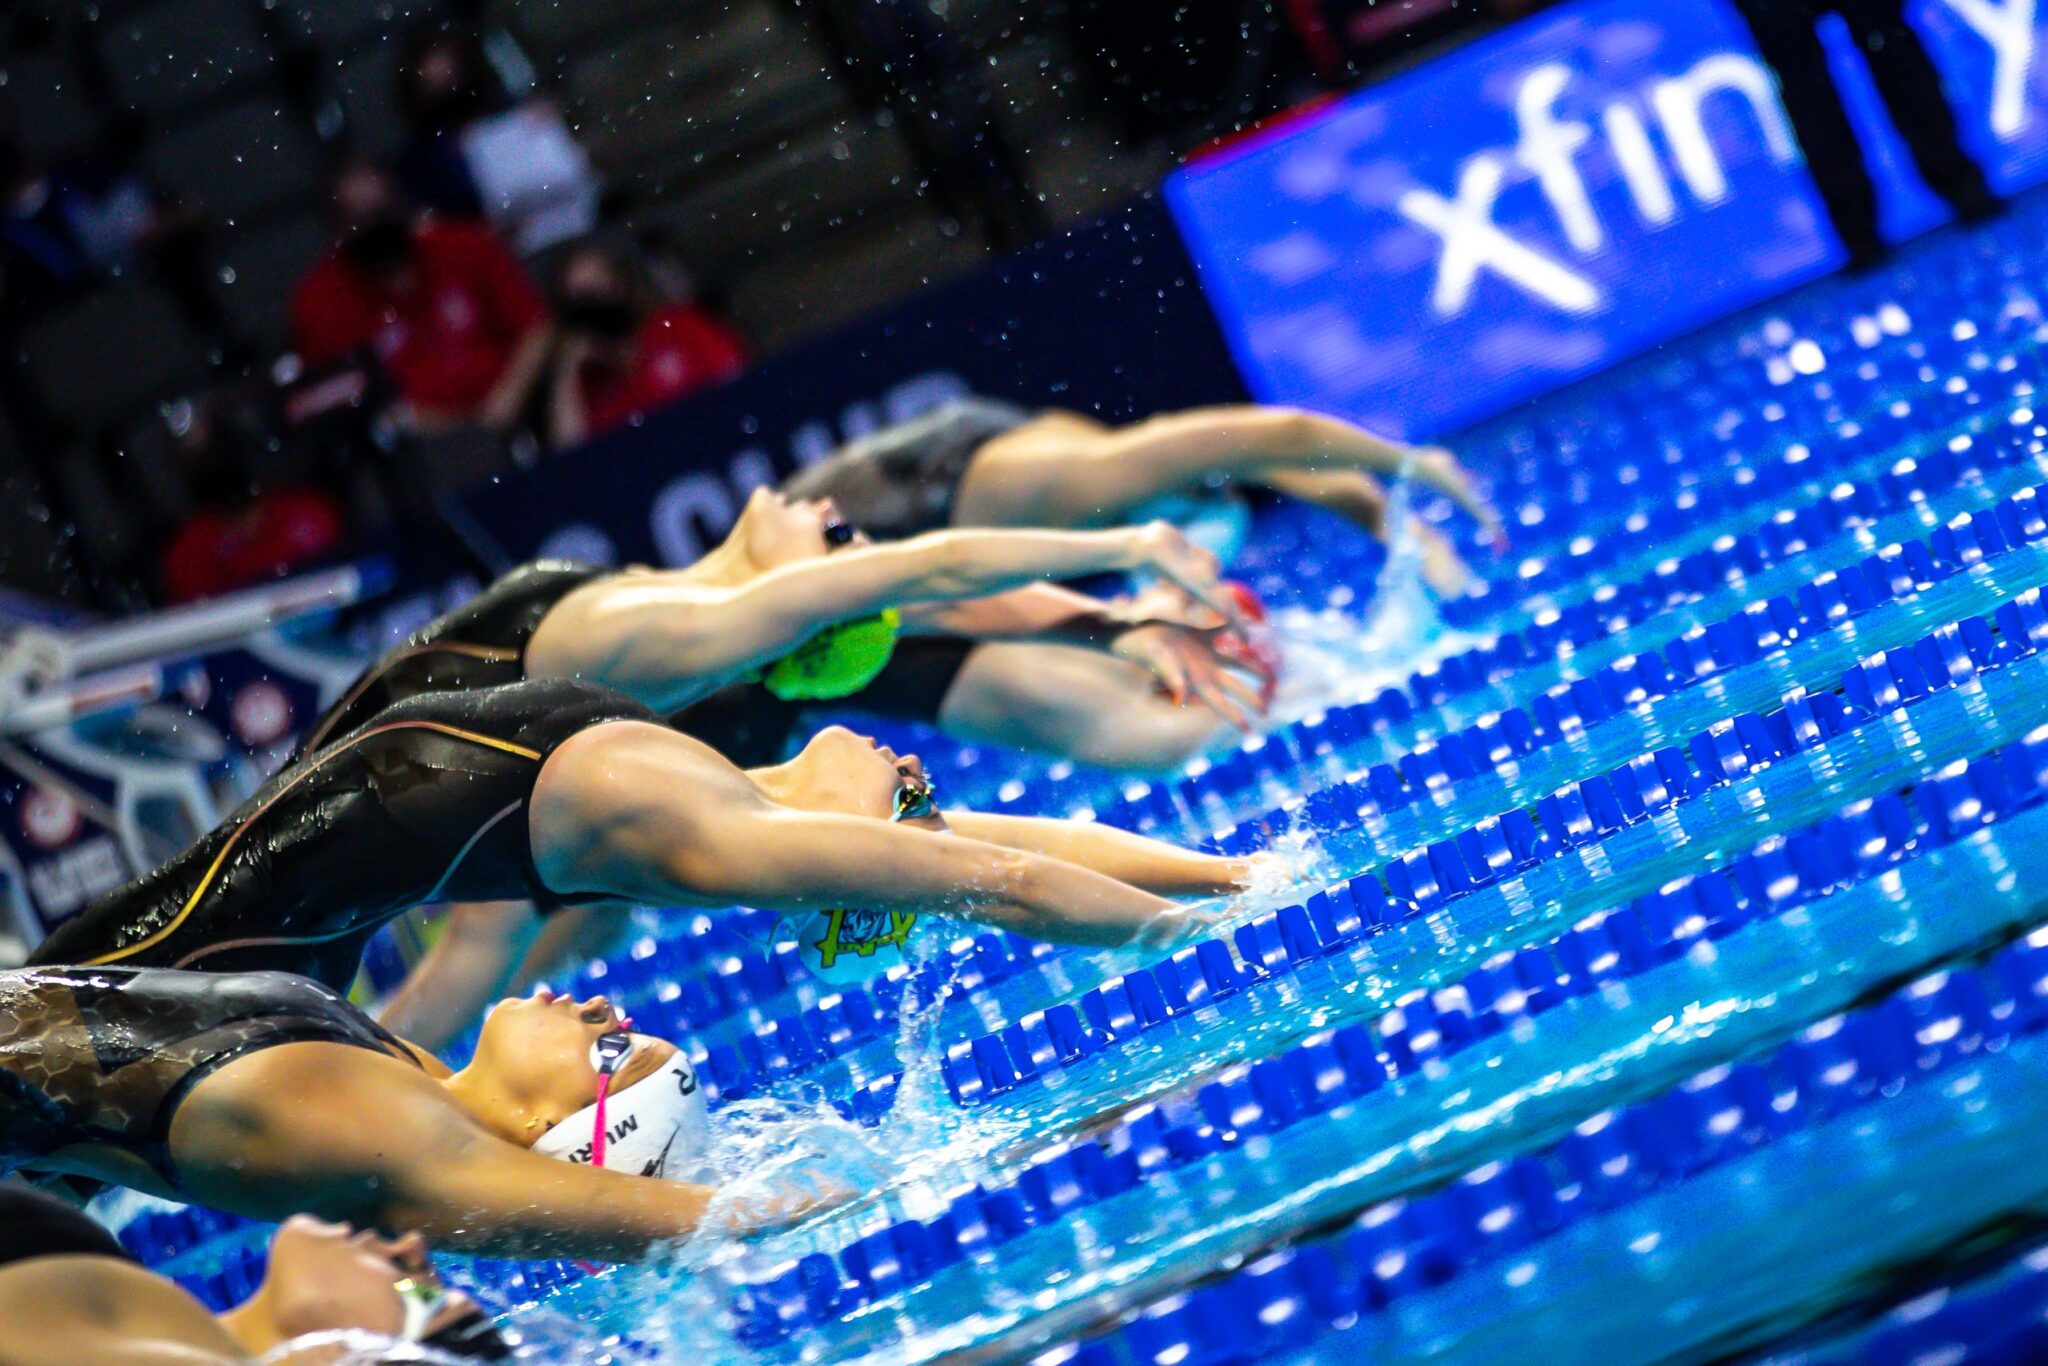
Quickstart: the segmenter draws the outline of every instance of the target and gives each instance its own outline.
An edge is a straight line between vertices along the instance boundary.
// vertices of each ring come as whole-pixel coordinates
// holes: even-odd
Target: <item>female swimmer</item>
[[[268,1221],[308,1212],[388,1232],[417,1231],[440,1245],[499,1256],[633,1260],[712,1221],[731,1233],[790,1219],[814,1200],[768,1193],[751,1212],[711,1211],[713,1189],[698,1182],[708,1133],[700,1085],[687,1059],[663,1041],[631,1033],[603,998],[576,1002],[546,994],[502,1002],[488,1015],[472,1062],[459,1072],[387,1033],[328,987],[283,973],[226,974],[110,968],[43,968],[0,973],[0,1173],[17,1170],[111,1183]]]
[[[391,1239],[302,1215],[287,1219],[273,1236],[265,1275],[257,1291],[241,1304],[216,1317],[177,1285],[141,1267],[104,1227],[63,1201],[23,1186],[0,1185],[0,1324],[0,1366],[75,1366],[81,1362],[145,1366],[220,1366],[247,1362],[305,1336],[356,1331],[422,1344],[444,1353],[477,1360],[502,1360],[511,1350],[472,1301],[443,1287],[418,1234]]]
[[[968,602],[908,607],[902,614],[904,634],[887,662],[865,687],[828,703],[782,696],[757,681],[732,684],[670,717],[671,723],[747,768],[777,762],[829,716],[855,713],[928,725],[969,743],[1000,744],[1119,771],[1159,774],[1225,742],[1235,730],[1250,730],[1264,710],[1264,698],[1234,672],[1269,690],[1276,680],[1222,621],[1196,604],[1169,612],[1106,603],[1055,585],[1039,584]]]
[[[844,696],[867,685],[884,666],[897,639],[901,606],[975,598],[1045,579],[1130,570],[1152,570],[1213,606],[1222,606],[1213,559],[1164,523],[1094,532],[1020,530],[943,532],[881,547],[868,542],[825,500],[796,501],[758,489],[724,543],[686,569],[612,571],[561,562],[538,562],[511,573],[468,604],[423,629],[376,663],[313,728],[306,745],[310,752],[357,728],[392,703],[430,692],[456,691],[529,679],[580,679],[617,689],[665,716],[737,679],[754,679],[780,697],[803,700]],[[1093,641],[1103,650],[1121,646],[1134,658],[1170,661],[1190,690],[1205,700],[1232,696],[1255,707],[1258,697],[1215,659],[1208,634],[1177,622],[1118,622]]]
[[[782,489],[797,499],[830,498],[849,519],[884,541],[950,526],[1091,527],[1128,521],[1149,502],[1226,481],[1254,485],[1326,508],[1378,536],[1385,536],[1385,494],[1374,478],[1405,472],[1448,496],[1494,532],[1499,524],[1450,452],[1389,442],[1340,419],[1290,408],[1249,405],[1207,407],[1165,414],[1120,429],[1065,411],[1032,412],[1004,403],[972,398],[857,441],[787,480]],[[1440,589],[1460,586],[1466,573],[1448,544],[1425,533],[1428,570]]]
[[[988,814],[936,805],[931,784],[917,755],[898,756],[841,726],[822,730],[789,763],[751,770],[746,776],[767,798],[789,809],[897,823],[1051,859],[1114,879],[1120,884],[1162,897],[1207,897],[1234,893],[1252,880],[1259,858],[1216,856],[1188,850],[1093,822]],[[569,917],[544,919],[525,902],[453,906],[439,935],[380,1016],[388,1026],[431,1047],[444,1044],[470,1025],[483,1005],[522,981],[545,977],[564,960],[609,950],[624,922],[597,917],[570,942],[550,933]],[[863,916],[828,907],[785,919],[812,973],[834,983],[871,977],[916,955],[916,914]],[[895,767],[895,788],[877,781],[876,756]]]
[[[795,914],[850,907],[873,913],[948,913],[1052,941],[1098,946],[1167,939],[1184,932],[1193,913],[1128,880],[1122,852],[1099,853],[1079,837],[1055,854],[1029,838],[1006,844],[849,811],[891,811],[908,784],[894,756],[838,732],[810,762],[751,774],[663,724],[641,703],[586,682],[548,680],[412,698],[279,773],[213,833],[59,927],[31,957],[38,964],[200,967],[218,971],[282,968],[345,986],[371,933],[404,911],[427,902],[531,900],[547,906],[615,899],[659,907],[747,905]],[[1218,891],[1247,871],[1238,860],[1204,861],[1189,891]]]

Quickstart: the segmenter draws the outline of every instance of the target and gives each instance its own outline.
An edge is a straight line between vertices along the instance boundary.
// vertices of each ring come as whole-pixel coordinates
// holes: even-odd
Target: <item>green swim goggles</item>
[[[895,795],[891,823],[928,818],[935,813],[935,785],[928,779],[905,773]]]

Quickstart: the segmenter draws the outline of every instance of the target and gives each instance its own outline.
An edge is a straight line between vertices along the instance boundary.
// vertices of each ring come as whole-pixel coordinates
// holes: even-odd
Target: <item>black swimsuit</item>
[[[141,1159],[173,1189],[180,1189],[167,1143],[175,1110],[199,1083],[223,1065],[260,1050],[289,1043],[329,1042],[367,1049],[418,1064],[408,1049],[332,989],[282,973],[223,974],[115,968],[47,968],[0,972],[0,1174],[28,1167],[75,1143],[111,1148]]]
[[[302,753],[308,753],[363,726],[392,704],[422,695],[465,691],[524,680],[524,650],[542,619],[567,593],[613,571],[564,561],[538,561],[510,572],[466,605],[423,628],[375,664],[313,728]],[[816,710],[815,705],[781,700],[759,683],[735,683],[690,706],[671,720],[679,730],[705,742],[742,768],[778,763]],[[976,642],[953,637],[910,637],[899,640],[889,663],[866,688],[837,705],[893,719],[935,723],[946,696]]]
[[[103,1225],[69,1204],[46,1193],[10,1183],[0,1182],[0,1268],[48,1256],[81,1255],[135,1260]]]
[[[575,681],[547,680],[413,698],[389,707],[364,726],[277,774],[220,827],[159,868],[95,903],[56,930],[31,956],[36,964],[202,967],[214,971],[283,970],[344,987],[354,976],[363,945],[381,925],[423,902],[529,899],[551,908],[583,899],[550,891],[533,863],[527,808],[536,779],[549,755],[572,735],[608,721],[658,721],[651,710],[611,690]]]
[[[954,401],[920,418],[884,429],[837,451],[785,481],[781,491],[796,499],[830,498],[846,520],[879,541],[901,539],[949,526],[959,486],[980,447],[1034,419],[1030,411],[999,401],[975,398]]]
[[[459,691],[523,681],[525,648],[545,615],[573,590],[613,571],[566,561],[534,561],[506,574],[466,604],[420,629],[370,667],[310,731],[301,752],[310,752],[357,728],[394,703],[427,693]]]
[[[955,636],[899,638],[889,663],[865,688],[847,697],[826,702],[792,702],[776,696],[759,683],[737,683],[720,690],[669,718],[671,726],[713,747],[738,767],[753,768],[782,762],[794,743],[816,729],[820,716],[842,709],[903,721],[936,724],[952,686],[978,642]]]

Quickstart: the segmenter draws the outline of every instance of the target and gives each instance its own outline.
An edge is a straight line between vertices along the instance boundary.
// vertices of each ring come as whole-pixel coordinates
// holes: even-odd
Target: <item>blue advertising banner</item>
[[[1167,408],[1242,400],[1245,391],[1167,213],[1156,200],[1143,200],[1109,218],[1007,257],[965,278],[649,418],[647,422],[466,496],[463,510],[507,564],[541,555],[559,555],[601,563],[688,564],[724,534],[748,493],[885,424],[905,420],[967,393],[1084,412],[1115,423]]]
[[[1400,435],[1436,436],[1836,268],[1844,255],[1814,191],[1770,72],[1725,0],[1593,0],[1555,10],[1358,95],[1232,155],[1176,174],[1166,192],[1251,388],[1259,398],[1328,408]],[[1914,17],[1949,80],[1966,136],[2000,188],[2010,191],[2048,178],[2048,82],[2034,58],[2040,32],[2035,0],[1918,0]],[[1910,174],[1867,80],[1837,32],[1832,46],[1849,105],[1865,132],[1893,231],[1907,234],[1939,222],[1944,210]]]

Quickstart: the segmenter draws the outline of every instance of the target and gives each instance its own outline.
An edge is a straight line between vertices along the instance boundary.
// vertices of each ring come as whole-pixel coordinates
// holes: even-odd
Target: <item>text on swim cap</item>
[[[821,967],[831,969],[841,953],[850,953],[866,959],[879,948],[891,945],[900,951],[918,921],[918,913],[891,912],[845,909],[835,909],[828,912],[826,931],[814,946],[819,950]]]

